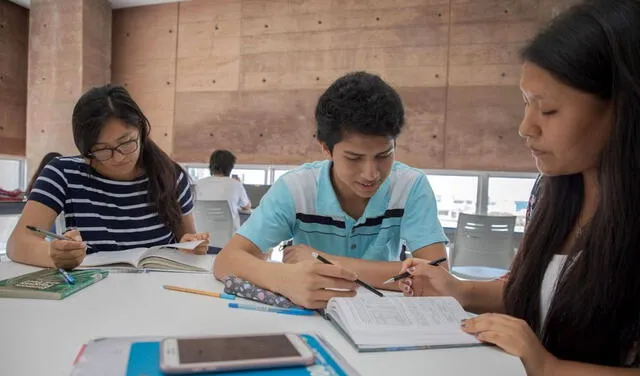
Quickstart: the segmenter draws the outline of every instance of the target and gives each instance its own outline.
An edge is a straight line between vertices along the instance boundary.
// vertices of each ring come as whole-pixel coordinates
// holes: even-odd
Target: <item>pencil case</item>
[[[265,304],[283,308],[298,308],[303,309],[305,308],[295,304],[284,296],[269,290],[261,288],[248,281],[235,276],[229,276],[222,279],[224,286],[224,292],[230,294]]]

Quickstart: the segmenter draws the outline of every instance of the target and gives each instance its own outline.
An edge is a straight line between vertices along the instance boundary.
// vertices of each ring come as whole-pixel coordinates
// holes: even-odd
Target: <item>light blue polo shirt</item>
[[[354,219],[344,212],[337,198],[330,179],[331,160],[305,164],[287,173],[277,180],[265,195],[257,208],[237,233],[251,241],[263,252],[283,241],[293,238],[293,244],[304,244],[328,254],[369,260],[398,261],[402,243],[406,244],[408,250],[412,252],[428,245],[448,241],[437,216],[436,200],[426,176],[422,171],[394,161],[391,172],[369,201],[361,218]]]

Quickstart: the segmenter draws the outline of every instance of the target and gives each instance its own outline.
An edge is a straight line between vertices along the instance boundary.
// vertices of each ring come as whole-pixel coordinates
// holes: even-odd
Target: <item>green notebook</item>
[[[0,281],[0,297],[22,298],[43,299],[60,300],[97,282],[107,277],[108,272],[103,270],[75,270],[68,273],[75,279],[75,284],[68,284],[57,269],[44,269],[42,270],[7,279]]]

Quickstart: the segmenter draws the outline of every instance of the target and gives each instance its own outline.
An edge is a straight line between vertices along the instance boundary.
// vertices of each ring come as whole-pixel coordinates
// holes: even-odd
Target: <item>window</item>
[[[203,178],[208,177],[210,176],[210,172],[208,167],[187,167],[186,169],[192,180],[196,181]]]
[[[25,181],[24,161],[19,159],[0,159],[0,188],[11,191],[12,190],[19,189],[23,190],[26,189],[24,179]]]
[[[489,177],[488,190],[488,200],[487,215],[516,215],[516,223],[515,232],[524,232],[525,216],[531,190],[535,182],[535,178],[492,177],[491,177]]]
[[[257,169],[241,168],[237,168],[232,170],[232,176],[237,175],[238,179],[244,184],[248,184],[265,185],[267,182],[267,169]]]
[[[462,212],[472,214],[476,214],[476,207],[478,183],[478,176],[457,176],[428,174],[428,180],[434,192],[436,198],[438,210],[438,216],[442,226],[449,228],[457,228],[458,214]]]

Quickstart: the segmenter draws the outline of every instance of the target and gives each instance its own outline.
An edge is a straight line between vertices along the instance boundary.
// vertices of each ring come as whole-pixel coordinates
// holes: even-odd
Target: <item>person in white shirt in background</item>
[[[240,220],[239,213],[251,213],[251,203],[244,188],[243,184],[239,181],[230,177],[231,172],[235,166],[236,158],[229,150],[216,150],[211,155],[209,165],[210,171],[212,176],[198,180],[196,183],[196,200],[227,200],[229,203],[234,224],[234,231],[240,227]]]

